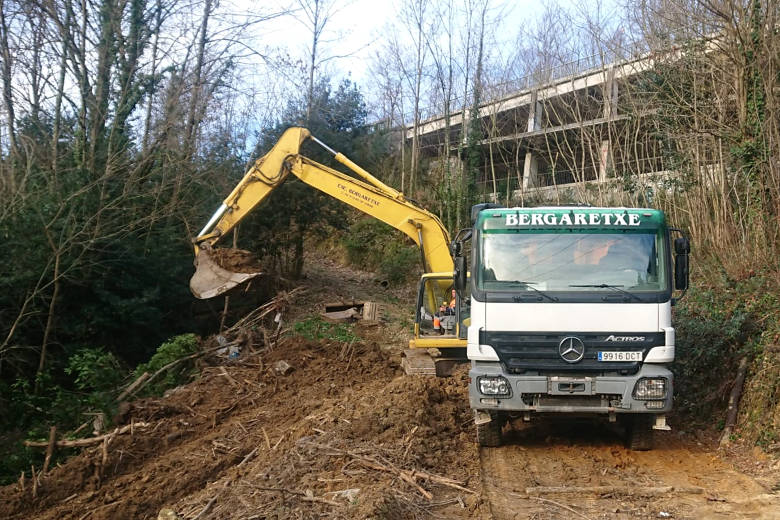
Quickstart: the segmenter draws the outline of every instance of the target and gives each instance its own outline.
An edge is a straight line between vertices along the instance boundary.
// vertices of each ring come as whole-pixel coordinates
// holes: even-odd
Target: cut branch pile
[[[433,495],[417,483],[418,479],[441,485],[472,494],[476,492],[463,486],[463,483],[452,479],[416,469],[407,470],[399,468],[387,460],[381,460],[380,457],[370,456],[353,451],[337,448],[331,445],[314,442],[305,438],[298,441],[298,445],[305,446],[322,451],[327,455],[347,457],[367,468],[382,472],[390,473],[413,487],[424,497],[429,500],[433,500]]]

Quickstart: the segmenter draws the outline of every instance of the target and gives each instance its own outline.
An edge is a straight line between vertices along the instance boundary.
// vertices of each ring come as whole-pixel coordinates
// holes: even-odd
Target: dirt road
[[[482,448],[480,455],[484,490],[494,520],[520,519],[587,518],[593,519],[664,518],[690,519],[735,518],[780,519],[780,497],[772,491],[771,470],[763,483],[735,469],[716,453],[674,432],[658,435],[656,449],[648,452],[629,451],[623,445],[620,430],[602,423],[569,421],[536,423],[509,434],[502,448]]]

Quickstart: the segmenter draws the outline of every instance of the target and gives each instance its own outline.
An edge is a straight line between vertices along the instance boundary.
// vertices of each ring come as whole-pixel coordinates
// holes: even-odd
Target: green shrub
[[[406,237],[391,227],[373,218],[364,218],[351,225],[349,231],[342,241],[347,253],[347,259],[351,264],[364,269],[376,270],[391,283],[399,283],[417,274],[420,255],[419,250],[415,244],[410,244]]]
[[[354,333],[354,324],[340,323],[336,324],[328,322],[317,316],[308,318],[302,321],[296,322],[293,326],[293,333],[306,339],[312,341],[316,341],[324,339],[336,341],[345,343],[354,341],[358,338]]]
[[[723,272],[716,271],[700,285],[695,284],[675,310],[675,326],[677,333],[677,358],[672,367],[676,377],[675,384],[676,408],[693,420],[712,425],[724,413],[729,394],[733,385],[740,360],[746,357],[749,363],[762,361],[766,349],[779,334],[776,317],[780,311],[776,286],[771,276],[756,274],[737,280],[730,278]],[[753,375],[749,374],[741,409],[750,415],[756,432],[760,432],[772,410],[772,402],[777,399],[777,392],[773,390],[772,370],[768,367]],[[777,433],[763,431],[762,435],[771,437]],[[760,386],[770,387],[761,391]]]
[[[111,352],[106,352],[101,348],[90,348],[86,347],[80,349],[70,357],[64,370],[67,375],[73,376],[73,382],[77,389],[84,391],[103,391],[113,389],[120,383],[124,376],[117,358]]]
[[[385,279],[392,283],[399,283],[410,278],[412,274],[417,274],[416,266],[420,261],[420,252],[397,242],[390,242],[387,246],[380,264],[380,272]]]
[[[199,347],[199,339],[195,334],[189,333],[174,337],[160,345],[155,353],[147,363],[143,363],[137,366],[134,372],[134,378],[140,377],[145,372],[153,374],[163,367],[175,361],[188,356],[198,351]],[[167,370],[154,381],[145,387],[143,395],[160,395],[166,390],[187,382],[191,377],[194,364],[190,362],[183,362]]]

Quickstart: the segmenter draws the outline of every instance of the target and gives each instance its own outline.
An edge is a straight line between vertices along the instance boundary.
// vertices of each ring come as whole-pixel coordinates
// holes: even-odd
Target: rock
[[[341,498],[345,500],[350,503],[353,503],[356,499],[360,491],[360,488],[351,488],[347,489],[338,491],[330,492],[334,498]]]
[[[162,508],[158,514],[157,520],[180,520],[179,516],[176,512],[171,509],[167,508]]]
[[[289,363],[284,360],[281,360],[274,363],[273,368],[275,372],[281,375],[286,375],[293,371],[293,367],[289,365]]]

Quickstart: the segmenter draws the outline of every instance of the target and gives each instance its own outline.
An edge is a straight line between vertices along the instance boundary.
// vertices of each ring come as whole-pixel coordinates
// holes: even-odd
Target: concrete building
[[[663,158],[664,143],[646,116],[651,112],[642,96],[644,82],[649,80],[648,72],[653,68],[652,56],[638,58],[580,72],[494,99],[481,105],[478,112],[481,134],[478,143],[483,160],[478,182],[486,192],[501,200],[508,198],[515,200],[531,195],[549,198],[563,190],[582,191],[590,184],[596,191],[612,181],[643,180],[665,174],[669,168]],[[462,126],[470,127],[469,115],[460,112],[450,116],[449,127],[441,115],[424,121],[417,130],[421,156],[431,158],[449,157],[449,161],[458,161],[464,148]],[[406,140],[411,144],[414,127],[406,127]],[[450,149],[445,151],[446,131],[450,134]]]

